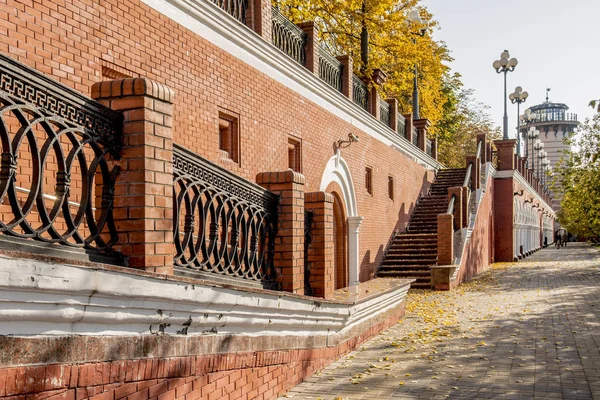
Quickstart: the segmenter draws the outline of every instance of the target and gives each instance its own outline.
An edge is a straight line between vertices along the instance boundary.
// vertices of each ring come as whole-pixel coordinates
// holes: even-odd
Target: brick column
[[[129,79],[101,82],[94,84],[92,88],[92,97],[111,108],[123,112],[124,118],[124,149],[121,158],[118,162],[122,169],[115,186],[114,214],[119,238],[118,250],[129,257],[129,266],[159,273],[172,274],[174,253],[173,224],[172,110],[173,91],[165,86],[145,78],[131,78]]]
[[[381,69],[377,69],[373,71],[372,84],[368,94],[369,98],[368,102],[369,106],[369,112],[373,115],[376,120],[380,120],[380,110],[379,101],[380,97],[377,91],[377,87],[383,85],[387,77],[387,76]]]
[[[413,118],[412,114],[402,114],[405,118],[405,123],[406,139],[410,142],[412,143],[413,122]]]
[[[342,64],[342,93],[351,100],[353,100],[353,60],[351,56],[346,55],[336,57]]]
[[[246,13],[246,25],[252,29],[266,41],[271,44],[272,40],[272,6],[270,0],[249,0],[249,6]]]
[[[514,155],[515,153],[516,139],[510,139],[506,140],[499,140],[493,141],[498,151],[498,170],[515,170],[515,160]]]
[[[438,230],[437,237],[437,243],[438,265],[450,265],[454,263],[453,250],[454,219],[452,214],[439,214],[437,217]]]
[[[462,213],[463,213],[463,186],[457,186],[448,188],[448,201],[450,201],[453,195],[456,195],[454,206],[454,230],[460,229],[463,221]]]
[[[305,51],[306,57],[305,67],[314,74],[317,75],[319,74],[319,52],[318,37],[317,28],[314,21],[310,21],[297,24],[298,27],[304,31],[307,35],[307,39],[305,47]]]
[[[398,103],[397,99],[387,99],[386,101],[390,106],[390,128],[395,132],[397,132],[397,127],[399,115],[398,112]]]
[[[491,142],[487,142],[486,145],[486,156],[485,161],[488,162],[492,162],[492,144]]]
[[[428,129],[432,123],[428,119],[422,118],[423,119],[414,120],[413,122],[417,130],[419,147],[424,153],[426,150],[426,141]]]
[[[283,290],[298,294],[304,294],[304,193],[305,179],[303,175],[289,169],[285,171],[259,173],[256,178],[257,183],[273,193],[280,195],[280,203],[278,219],[278,232],[275,240],[274,263],[277,273],[277,279]]]
[[[313,292],[313,296],[329,299],[333,297],[334,285],[333,222],[333,204],[334,200],[333,195],[323,192],[313,192],[305,194],[305,210],[311,210],[314,214],[312,233],[312,241],[308,253],[308,260],[310,268],[310,277],[309,281]]]

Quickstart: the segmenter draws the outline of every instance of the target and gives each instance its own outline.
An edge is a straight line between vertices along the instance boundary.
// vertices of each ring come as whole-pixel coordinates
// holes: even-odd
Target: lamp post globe
[[[508,127],[507,104],[507,97],[506,76],[508,72],[512,72],[518,64],[518,60],[515,58],[510,58],[509,50],[504,50],[501,55],[499,60],[495,60],[493,63],[493,66],[497,73],[504,73],[504,105],[503,128],[503,140],[508,140]]]
[[[528,92],[522,90],[521,86],[517,86],[514,92],[509,95],[509,98],[512,104],[517,104],[517,132],[516,136],[517,142],[517,155],[521,156],[520,129],[520,124],[521,120],[520,115],[520,105],[525,102],[528,97]]]

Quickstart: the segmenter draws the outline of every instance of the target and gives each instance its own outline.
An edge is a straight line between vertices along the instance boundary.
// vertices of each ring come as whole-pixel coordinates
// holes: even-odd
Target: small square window
[[[391,200],[394,200],[394,181],[392,176],[389,176],[388,179],[388,195]]]
[[[372,168],[370,167],[366,167],[365,172],[365,186],[368,193],[372,195],[373,194],[372,175]]]
[[[294,138],[288,138],[288,168],[289,168],[296,172],[302,172],[301,163],[301,142]]]
[[[236,163],[239,163],[239,128],[238,117],[224,112],[219,112],[219,146],[220,154],[222,158],[231,160]]]

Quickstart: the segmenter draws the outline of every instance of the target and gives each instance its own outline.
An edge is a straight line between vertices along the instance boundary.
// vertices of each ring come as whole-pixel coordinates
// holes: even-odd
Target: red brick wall
[[[85,94],[90,95],[92,83],[114,78],[114,73],[106,73],[110,69],[119,74],[146,77],[172,88],[176,94],[173,110],[174,141],[251,180],[260,172],[287,169],[288,134],[302,141],[302,171],[306,177],[306,191],[318,190],[325,163],[333,155],[332,144],[352,131],[361,141],[343,150],[343,156],[350,166],[357,194],[358,212],[365,217],[360,234],[361,281],[368,279],[382,258],[384,247],[395,229],[402,229],[407,222],[418,194],[432,179],[423,168],[387,146],[363,133],[292,91],[136,0],[47,0],[43,1],[19,0],[0,0],[0,50]],[[239,164],[221,160],[218,145],[218,121],[220,109],[239,115],[241,153]],[[374,192],[372,196],[365,191],[364,167],[372,166]],[[393,200],[389,199],[387,190],[388,176],[394,177],[395,195]]]
[[[513,191],[513,178],[506,179],[494,179],[494,188],[493,213],[495,221],[494,241],[495,249],[495,261],[502,262],[508,262],[513,261],[514,254],[513,245],[513,228],[514,214]]]

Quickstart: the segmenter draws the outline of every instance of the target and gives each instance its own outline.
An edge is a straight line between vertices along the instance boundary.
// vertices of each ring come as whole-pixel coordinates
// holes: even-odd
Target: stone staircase
[[[427,289],[431,288],[430,267],[437,264],[437,215],[447,212],[448,203],[447,196],[449,187],[463,185],[466,172],[464,169],[445,169],[439,171],[431,187],[428,195],[420,198],[414,210],[406,231],[398,234],[394,238],[392,243],[377,274],[378,277],[408,278],[416,279],[411,288]]]

